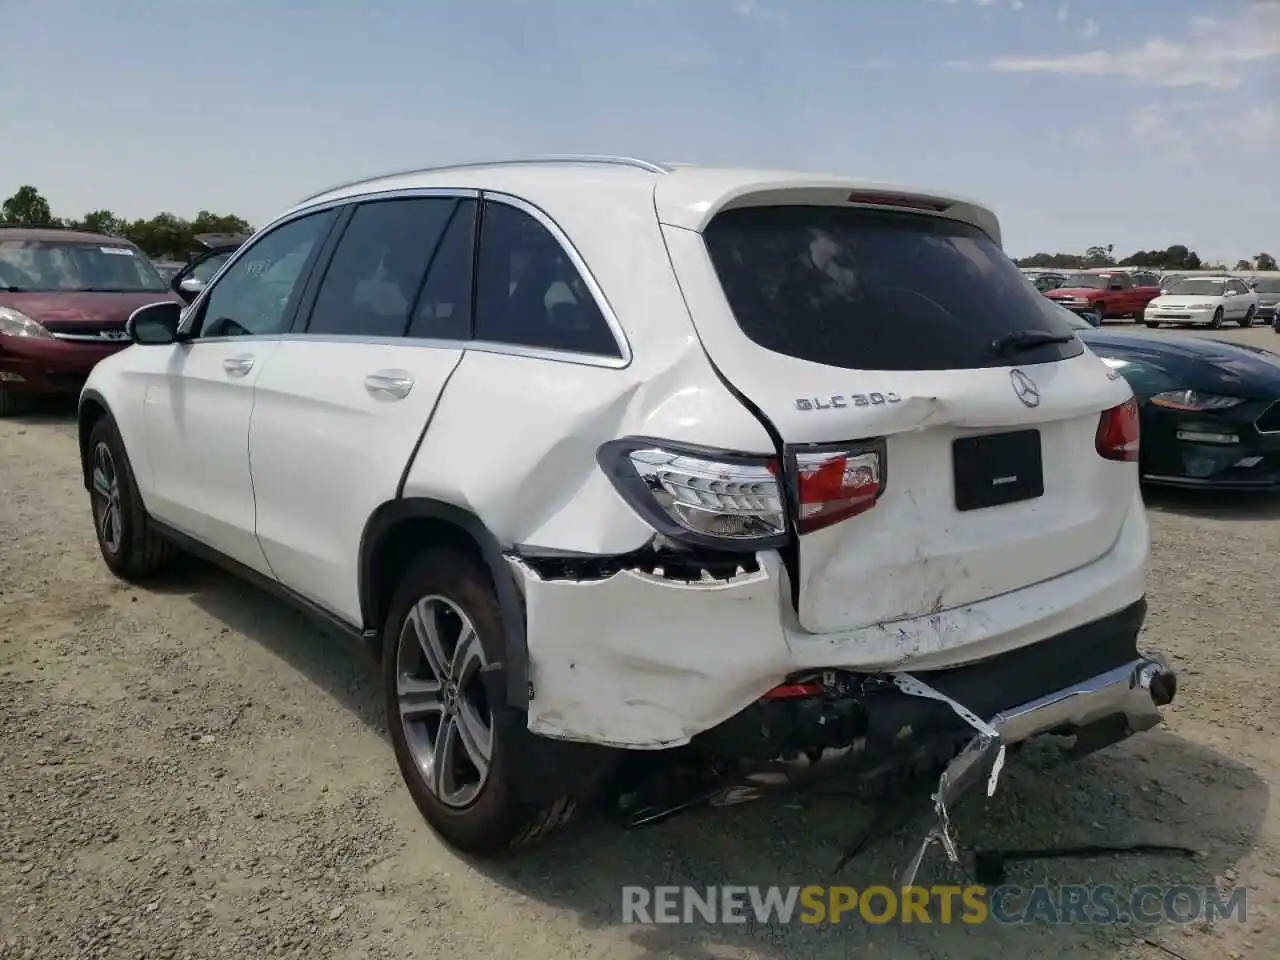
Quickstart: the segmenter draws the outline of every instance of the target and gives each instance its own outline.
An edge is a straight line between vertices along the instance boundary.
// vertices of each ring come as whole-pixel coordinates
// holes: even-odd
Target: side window
[[[1238,279],[1231,281],[1231,288],[1238,294],[1247,294],[1249,290],[1248,286],[1242,281]]]
[[[290,308],[301,290],[305,266],[309,263],[312,252],[323,239],[336,214],[332,209],[291,220],[274,229],[255,242],[220,278],[203,301],[197,334],[205,338],[282,334],[289,320]]]
[[[477,204],[474,200],[464,200],[458,203],[437,247],[407,332],[408,337],[431,339],[464,340],[471,337],[471,306],[474,247],[474,232]]]
[[[620,357],[620,348],[597,303],[561,244],[532,216],[507,204],[486,200],[481,223],[476,302],[475,333],[476,340],[587,354]]]
[[[403,337],[409,325],[409,316],[428,271],[428,266],[460,201],[454,198],[425,197],[365,202],[358,207],[344,231],[324,275],[305,331],[309,334]]]

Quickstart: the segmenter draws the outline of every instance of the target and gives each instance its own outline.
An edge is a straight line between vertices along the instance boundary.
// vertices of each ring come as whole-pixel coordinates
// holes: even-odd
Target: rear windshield
[[[803,360],[852,369],[879,370],[944,370],[1045,362],[1077,356],[1085,349],[1078,341],[1040,345],[1012,355],[993,349],[994,340],[1017,330],[1072,336],[1073,329],[986,234],[970,225],[931,215],[792,205],[733,209],[716,216],[704,232],[709,253],[741,329],[756,345]]]

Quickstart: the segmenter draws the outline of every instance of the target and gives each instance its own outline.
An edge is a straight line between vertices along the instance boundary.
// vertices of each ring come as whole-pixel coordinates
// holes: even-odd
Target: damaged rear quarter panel
[[[597,580],[545,580],[518,559],[510,561],[525,594],[533,694],[529,707],[529,729],[544,736],[641,749],[657,749],[683,745],[694,735],[733,716],[777,683],[790,669],[791,657],[781,621],[786,578],[776,554],[759,554],[760,570],[723,581],[679,583],[632,569]]]

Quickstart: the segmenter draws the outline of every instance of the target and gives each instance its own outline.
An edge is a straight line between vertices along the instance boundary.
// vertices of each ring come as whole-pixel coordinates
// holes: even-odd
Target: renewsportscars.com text
[[[788,924],[796,921],[807,924],[839,923],[1010,924],[1154,925],[1164,923],[1185,924],[1225,920],[1246,921],[1248,891],[1243,887],[1224,892],[1214,887],[1144,885],[1125,892],[1106,885],[1021,886],[916,886],[904,888],[808,885],[787,887],[735,886],[704,887],[656,886],[630,886],[622,888],[622,919],[624,923],[656,924],[731,923]]]

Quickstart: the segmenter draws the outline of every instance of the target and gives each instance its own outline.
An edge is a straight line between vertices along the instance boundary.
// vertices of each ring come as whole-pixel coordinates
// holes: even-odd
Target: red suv
[[[179,300],[138,247],[121,238],[59,229],[0,227],[0,417],[13,413],[20,395],[77,392],[93,366],[101,359],[129,345],[124,323],[135,308],[162,300]]]

